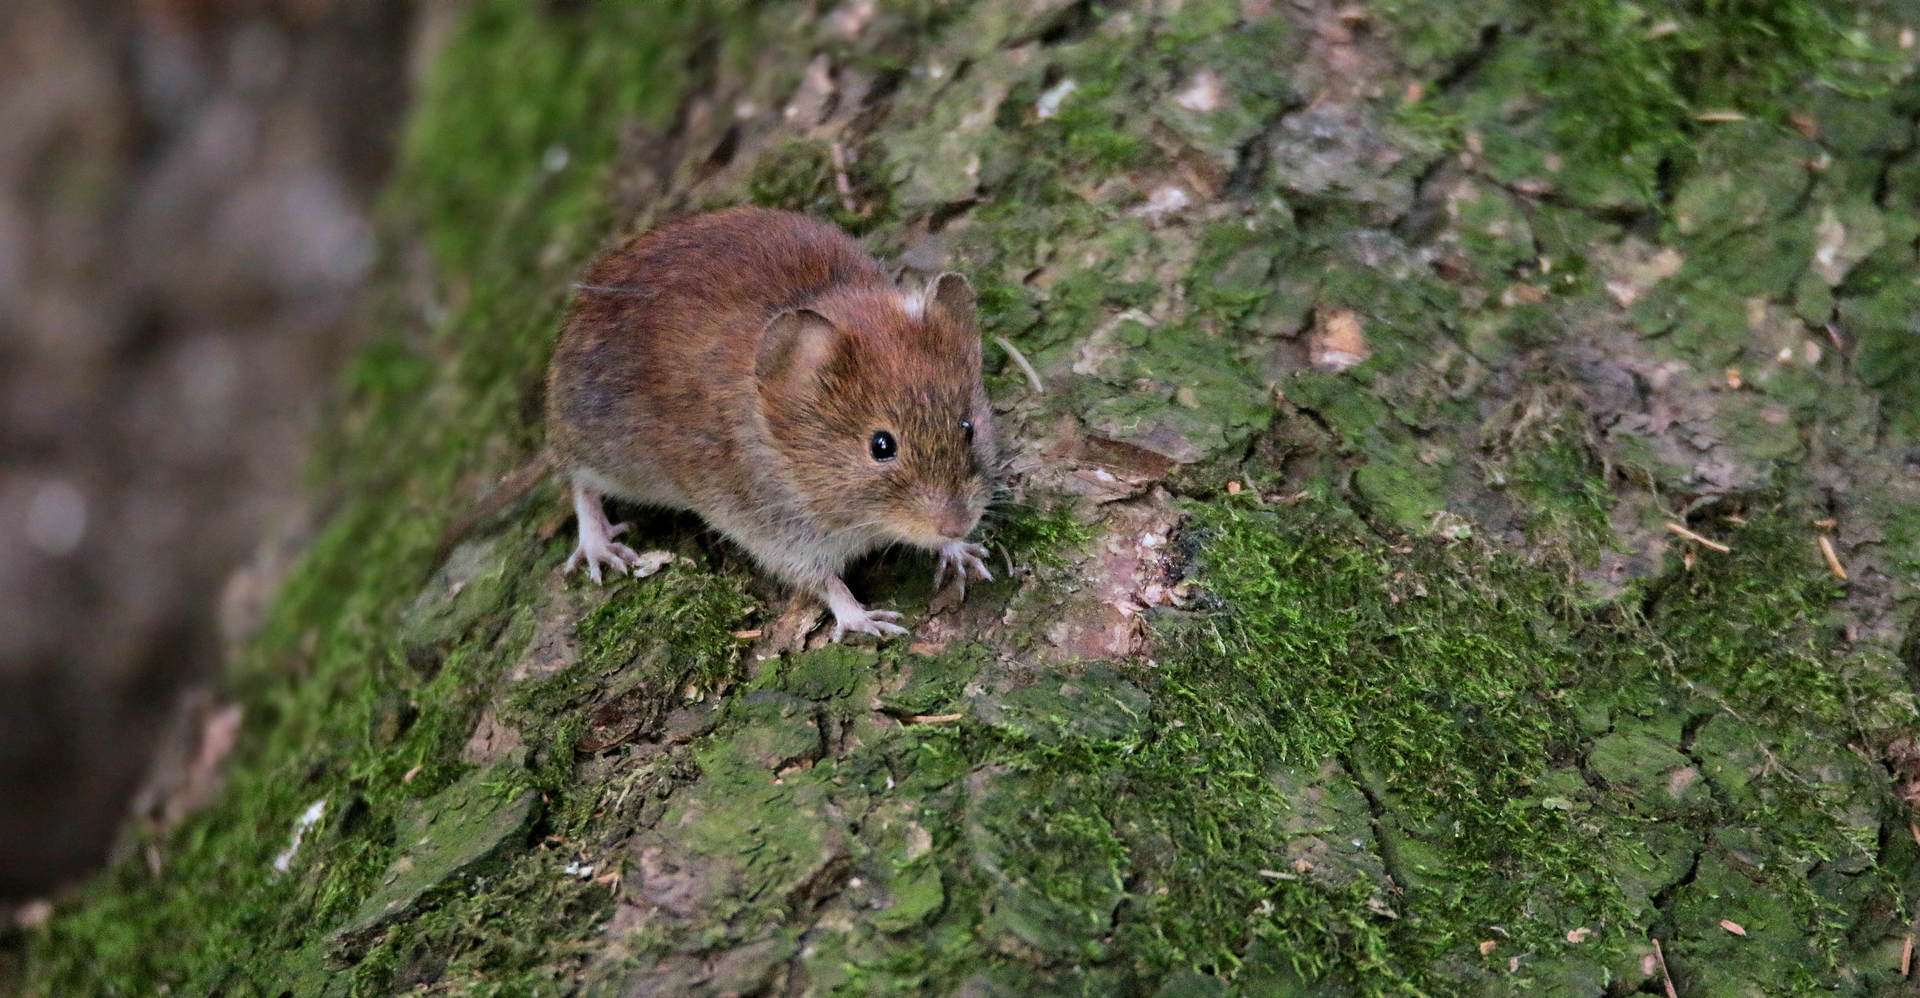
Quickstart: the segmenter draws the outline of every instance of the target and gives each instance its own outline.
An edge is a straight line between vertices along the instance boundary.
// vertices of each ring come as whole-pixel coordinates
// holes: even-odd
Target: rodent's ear
[[[966,327],[974,325],[977,297],[969,282],[963,275],[953,272],[942,272],[936,278],[925,294],[929,310],[941,314],[953,323]]]
[[[809,309],[794,309],[781,312],[771,319],[763,331],[756,350],[756,378],[764,388],[779,390],[792,387],[813,380],[833,356],[839,334],[835,326],[821,314]]]

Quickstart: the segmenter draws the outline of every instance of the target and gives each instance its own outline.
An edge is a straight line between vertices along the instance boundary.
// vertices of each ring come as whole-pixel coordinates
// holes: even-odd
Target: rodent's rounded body
[[[548,372],[548,451],[579,488],[649,504],[693,510],[779,577],[829,596],[846,561],[891,542],[942,550],[962,543],[987,503],[993,447],[970,290],[956,275],[943,275],[921,295],[895,289],[878,262],[838,229],[795,213],[739,208],[689,218],[654,231],[600,257],[585,270]],[[882,459],[881,434],[897,449]]]

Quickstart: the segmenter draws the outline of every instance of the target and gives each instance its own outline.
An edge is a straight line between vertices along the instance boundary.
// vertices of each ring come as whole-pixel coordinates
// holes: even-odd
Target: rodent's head
[[[981,377],[981,342],[974,315],[975,295],[963,277],[946,272],[918,295],[878,287],[832,292],[807,308],[783,311],[768,321],[755,354],[760,405],[773,445],[783,453],[810,512],[838,530],[854,530],[932,550],[969,535],[987,506],[996,454],[991,417]]]

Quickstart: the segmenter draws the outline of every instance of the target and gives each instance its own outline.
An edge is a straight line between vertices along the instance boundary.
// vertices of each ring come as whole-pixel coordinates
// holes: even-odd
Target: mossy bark
[[[249,712],[227,799],[181,829],[146,839],[29,937],[19,994],[1241,995],[1662,992],[1905,994],[1920,870],[1911,593],[1920,564],[1919,90],[1912,72],[1920,5],[1676,4],[1671,11],[1523,3],[979,0],[973,3],[476,5],[441,58],[389,201],[384,340],[354,363],[318,476],[332,516],[232,681]],[[860,235],[909,281],[957,268],[980,288],[991,392],[1009,444],[1006,494],[984,531],[1005,574],[959,601],[930,590],[925,559],[889,554],[858,573],[855,590],[906,613],[915,637],[876,648],[822,647],[753,567],[690,520],[629,510],[643,543],[678,556],[660,573],[599,588],[561,576],[566,514],[549,486],[432,564],[435,534],[460,506],[538,447],[541,371],[575,268],[597,248],[679,214],[750,200],[818,213]]]

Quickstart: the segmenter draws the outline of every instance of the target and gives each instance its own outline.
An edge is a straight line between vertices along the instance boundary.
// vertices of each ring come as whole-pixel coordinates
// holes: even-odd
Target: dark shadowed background
[[[374,256],[370,202],[392,156],[417,26],[436,22],[433,7],[375,0],[10,0],[0,5],[0,904],[37,896],[73,879],[103,857],[158,744],[200,725],[215,703],[197,684],[214,675],[224,647],[254,626],[274,579],[307,525],[299,486],[308,430],[324,405],[337,361],[354,342],[356,297]]]

